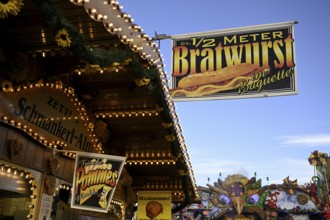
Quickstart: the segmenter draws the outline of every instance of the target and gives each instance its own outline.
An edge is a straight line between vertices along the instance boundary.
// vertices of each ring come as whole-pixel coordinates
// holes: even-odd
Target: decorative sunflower
[[[112,66],[116,67],[121,65],[119,64],[121,63],[116,62],[113,62]]]
[[[169,128],[173,126],[173,124],[171,123],[166,123],[164,122],[160,124],[163,126],[161,127],[165,128]]]
[[[150,83],[150,79],[148,79],[144,77],[145,78],[140,79],[136,79],[135,82],[137,86],[141,86],[148,85]]]
[[[12,92],[13,90],[12,83],[9,81],[3,81],[1,85],[2,87],[2,91],[7,92]]]
[[[179,169],[178,172],[180,176],[185,176],[189,175],[189,171],[188,170],[186,171],[182,169]]]
[[[129,58],[125,60],[124,59],[123,65],[128,65],[133,61],[131,60],[133,59]]]
[[[165,135],[165,139],[169,142],[172,142],[176,140],[176,137],[174,135],[170,134],[171,135]]]
[[[66,29],[64,28],[60,30],[59,30],[56,35],[55,37],[55,41],[56,40],[58,45],[64,47],[69,47],[71,44],[71,39]]]
[[[160,106],[156,107],[156,109],[154,109],[158,112],[160,112],[164,110],[164,108],[162,107],[158,107]]]
[[[17,16],[21,9],[23,5],[23,0],[1,0],[0,3],[0,19],[2,19],[8,17],[8,15],[12,15]]]

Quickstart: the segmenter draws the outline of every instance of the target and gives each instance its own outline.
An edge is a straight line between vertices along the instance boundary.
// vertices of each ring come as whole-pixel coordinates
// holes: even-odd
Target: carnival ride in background
[[[209,184],[205,187],[200,186],[198,190],[200,194],[201,203],[194,207],[188,207],[187,218],[196,219],[243,220],[272,219],[297,219],[301,220],[308,219],[330,219],[329,196],[329,187],[328,182],[329,173],[328,168],[329,158],[327,154],[313,151],[308,159],[310,165],[315,166],[315,173],[310,182],[303,185],[298,185],[298,180],[292,180],[288,177],[284,178],[282,184],[273,184],[262,186],[262,182],[254,177],[250,179],[240,174],[229,175],[223,182],[220,178],[214,185]]]

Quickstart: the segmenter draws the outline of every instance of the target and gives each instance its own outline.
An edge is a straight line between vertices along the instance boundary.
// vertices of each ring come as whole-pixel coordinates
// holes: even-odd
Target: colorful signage
[[[100,154],[96,154],[84,152],[77,152],[76,156],[73,185],[73,188],[71,200],[71,207],[73,208],[107,213],[107,212],[123,167],[126,157],[113,156]]]
[[[280,23],[210,32],[172,36],[172,82],[171,95],[176,101],[240,98],[273,96],[284,95],[297,94],[297,88],[295,56],[295,49],[293,28],[294,22]]]
[[[171,220],[171,215],[172,211],[171,206],[171,192],[146,191],[142,191],[138,193],[138,209],[137,220]]]

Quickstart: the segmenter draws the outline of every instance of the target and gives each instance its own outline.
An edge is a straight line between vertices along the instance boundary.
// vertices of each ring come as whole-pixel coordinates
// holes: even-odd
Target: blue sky
[[[326,153],[330,153],[330,73],[329,69],[330,33],[330,1],[326,0],[307,1],[295,0],[280,0],[276,1],[258,0],[239,0],[235,1],[227,0],[206,0],[202,1],[180,0],[155,1],[151,0],[120,0],[119,4],[123,6],[123,11],[131,15],[135,23],[141,26],[144,32],[151,37],[155,36],[155,31],[159,34],[176,35],[274,23],[297,20],[295,27],[296,67],[298,83],[298,95],[244,99],[182,102],[175,102],[176,108],[195,176],[197,185],[205,186],[209,176],[211,184],[219,178],[219,172],[224,179],[228,175],[238,173],[243,174],[250,178],[256,173],[258,179],[262,179],[263,184],[268,184],[266,177],[269,177],[269,183],[282,183],[284,178],[288,176],[293,180],[298,178],[298,184],[309,182],[314,173],[314,167],[310,166],[307,160],[311,152],[315,150]],[[164,58],[165,69],[170,79],[171,71],[171,40],[162,40],[159,46]]]

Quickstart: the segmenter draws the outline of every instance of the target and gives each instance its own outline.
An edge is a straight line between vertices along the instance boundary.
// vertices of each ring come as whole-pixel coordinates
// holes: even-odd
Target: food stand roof
[[[198,200],[197,189],[189,157],[173,102],[169,96],[168,82],[157,44],[136,25],[128,14],[124,12],[117,1],[107,1],[31,0],[25,0],[17,15],[8,14],[0,20],[0,33],[1,43],[0,52],[17,50],[24,54],[11,60],[1,54],[0,64],[8,62],[19,64],[31,59],[40,61],[43,65],[43,72],[47,75],[37,75],[31,76],[27,73],[20,78],[15,77],[15,71],[1,77],[16,84],[37,79],[42,76],[44,80],[61,80],[65,84],[74,88],[75,92],[94,119],[99,122],[97,126],[103,127],[104,132],[96,135],[104,142],[103,151],[107,154],[114,154],[127,157],[125,168],[133,180],[132,188],[136,191],[142,190],[173,191],[173,202],[185,204]],[[64,30],[61,35],[56,35],[60,30]],[[30,57],[25,60],[19,59],[26,56]]]

